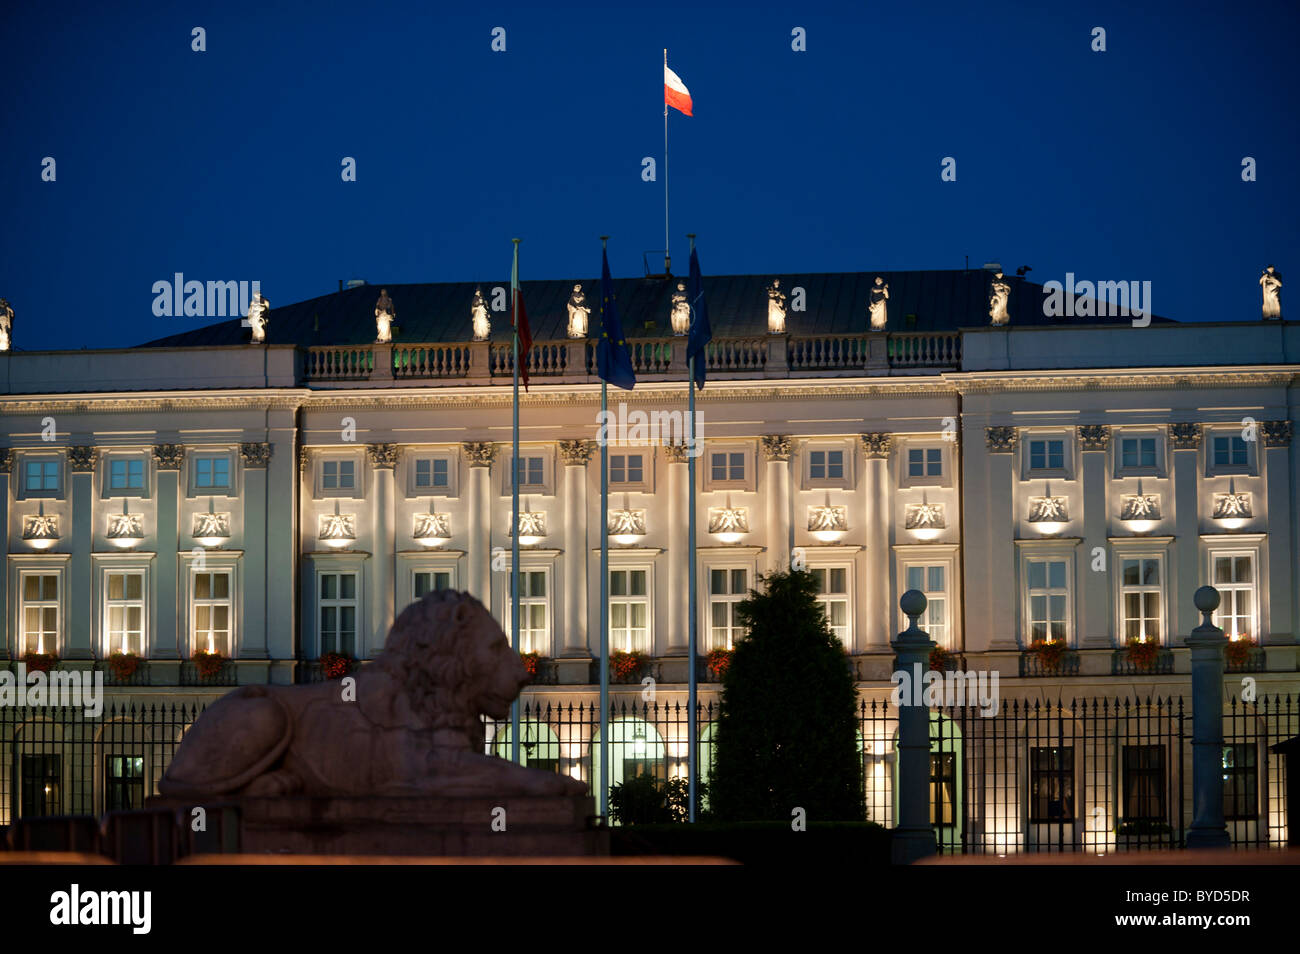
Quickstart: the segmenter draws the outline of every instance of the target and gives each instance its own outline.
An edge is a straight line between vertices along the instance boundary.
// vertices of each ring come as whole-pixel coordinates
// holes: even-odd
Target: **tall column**
[[[930,821],[930,729],[929,708],[924,699],[922,677],[929,669],[929,653],[936,645],[918,625],[917,620],[926,611],[927,599],[920,591],[908,590],[900,600],[900,606],[909,619],[909,628],[898,635],[891,645],[897,655],[897,670],[893,678],[899,698],[898,711],[898,824],[892,839],[892,861],[896,864],[906,864],[934,854],[937,850],[934,828]]]
[[[859,646],[869,651],[884,652],[888,647],[888,639],[891,632],[890,539],[892,516],[890,509],[889,462],[892,446],[892,436],[886,432],[861,434],[861,440],[866,456],[864,471],[866,509],[863,516],[865,532],[865,556],[867,586],[864,596],[866,626],[865,639],[859,639]]]
[[[65,601],[68,611],[68,628],[66,636],[64,657],[70,659],[92,659],[93,655],[91,640],[92,593],[92,578],[91,555],[94,539],[94,476],[99,452],[94,446],[74,446],[68,448],[68,461],[71,472],[72,534],[70,543],[71,555],[68,574],[68,597]]]
[[[462,446],[469,464],[469,483],[467,497],[468,552],[467,591],[490,608],[490,531],[491,523],[490,468],[496,453],[496,446],[490,442],[464,442]]]
[[[150,656],[156,659],[179,659],[177,623],[180,592],[178,585],[179,541],[179,481],[185,453],[184,445],[160,444],[153,447],[157,476],[157,509],[156,546],[158,555],[155,565],[154,589],[156,611],[152,619]]]
[[[766,478],[764,491],[766,556],[765,564],[767,572],[773,572],[790,565],[790,555],[792,544],[792,504],[790,488],[790,461],[792,442],[788,435],[766,435],[761,438],[762,449],[766,463]]]
[[[1201,578],[1200,561],[1198,479],[1197,466],[1202,433],[1200,424],[1176,423],[1169,426],[1169,437],[1174,456],[1173,483],[1176,540],[1173,545],[1176,570],[1171,576],[1175,584],[1169,595],[1169,604],[1175,608],[1174,633],[1189,633],[1197,624],[1196,615],[1187,594],[1194,593]]]
[[[1298,634],[1292,630],[1294,595],[1291,584],[1292,563],[1291,504],[1291,476],[1290,472],[1292,425],[1290,421],[1270,421],[1259,424],[1259,434],[1266,460],[1261,461],[1261,469],[1265,477],[1269,539],[1269,623],[1268,644],[1295,644]]]
[[[266,525],[267,583],[271,598],[266,608],[267,652],[272,660],[290,660],[294,658],[296,623],[298,608],[292,596],[297,578],[299,545],[294,533],[294,516],[298,503],[298,455],[295,451],[296,429],[292,411],[280,411],[275,444],[282,452],[272,455],[266,470],[266,491],[268,503]],[[286,670],[282,677],[290,678]]]
[[[1106,454],[1110,439],[1110,428],[1104,425],[1083,425],[1078,428],[1082,457],[1083,525],[1084,534],[1083,560],[1079,561],[1078,573],[1082,575],[1080,590],[1082,597],[1078,604],[1079,628],[1079,645],[1083,648],[1106,648],[1111,646],[1110,575],[1091,570],[1091,553],[1096,546],[1108,550],[1108,528]]]
[[[9,480],[13,462],[12,450],[0,447],[0,526],[6,530],[0,537],[0,660],[7,659],[11,651],[7,625],[8,615],[7,608],[9,575],[7,569],[10,511]]]
[[[1197,589],[1194,595],[1194,607],[1203,614],[1203,621],[1186,639],[1191,651],[1193,710],[1193,820],[1186,837],[1187,849],[1226,848],[1231,844],[1225,822],[1223,803],[1224,790],[1222,768],[1223,742],[1223,693],[1224,663],[1223,648],[1227,641],[1222,630],[1213,624],[1211,616],[1220,603],[1220,594],[1209,585]]]
[[[563,534],[565,555],[564,590],[564,631],[563,654],[575,656],[589,655],[587,640],[589,553],[587,538],[587,466],[593,456],[596,446],[594,442],[581,440],[561,440],[560,451],[564,465],[564,529]]]
[[[243,514],[244,546],[243,571],[240,576],[242,584],[243,627],[239,637],[239,659],[268,659],[268,605],[272,598],[268,576],[268,527],[269,506],[267,482],[268,467],[272,454],[272,445],[268,442],[250,442],[239,445],[243,467]]]
[[[668,471],[668,598],[669,613],[666,651],[668,655],[685,655],[688,650],[688,543],[687,538],[689,497],[688,492],[689,470],[685,444],[669,444],[664,447]]]
[[[399,454],[397,444],[367,444],[367,455],[372,468],[374,491],[372,516],[374,559],[371,635],[368,645],[368,655],[374,655],[382,649],[395,616],[395,532],[394,493],[395,470]]]
[[[967,509],[968,520],[973,509],[982,509],[987,519],[982,523],[987,549],[987,563],[977,571],[982,585],[978,604],[971,606],[968,618],[990,628],[987,648],[991,650],[1012,651],[1018,648],[1016,600],[1017,558],[1015,543],[1017,517],[1013,509],[1013,477],[1018,447],[1018,430],[1013,426],[990,426],[985,428],[986,478],[983,496],[969,498],[980,501],[980,507]],[[976,560],[972,559],[966,566],[973,569]]]

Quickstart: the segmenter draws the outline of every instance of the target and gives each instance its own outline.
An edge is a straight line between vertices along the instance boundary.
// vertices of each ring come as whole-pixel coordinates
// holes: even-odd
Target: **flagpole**
[[[688,442],[687,447],[688,469],[688,718],[688,821],[693,824],[696,820],[698,766],[697,759],[698,720],[697,707],[698,618],[697,609],[697,541],[696,508],[695,385],[694,375],[695,359],[693,353],[688,362]],[[689,234],[690,252],[694,252],[694,234]],[[693,307],[691,321],[695,320]]]
[[[518,247],[521,241],[515,237],[512,269],[513,381],[513,401],[511,478],[512,496],[512,559],[511,564],[512,644],[516,655],[520,652],[520,564],[519,549],[519,452],[519,312]],[[511,762],[519,764],[519,701],[517,696],[511,703]]]
[[[600,712],[599,717],[600,759],[598,814],[607,817],[609,763],[608,726],[609,699],[608,594],[608,429],[600,442],[601,457],[600,572],[600,621],[599,652]],[[601,379],[601,422],[607,427],[607,380]],[[601,236],[603,254],[606,248],[608,236]],[[604,329],[604,315],[602,311],[602,332]]]
[[[665,275],[671,274],[670,269],[669,238],[669,184],[668,151],[668,102],[665,94],[664,113],[664,169],[665,191]],[[664,47],[664,66],[667,71],[667,51]]]

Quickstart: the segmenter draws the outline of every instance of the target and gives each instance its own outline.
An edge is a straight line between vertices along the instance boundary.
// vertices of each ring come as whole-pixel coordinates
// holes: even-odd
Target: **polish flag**
[[[688,116],[692,116],[692,101],[689,91],[677,74],[670,69],[665,62],[664,67],[664,89],[665,103]]]

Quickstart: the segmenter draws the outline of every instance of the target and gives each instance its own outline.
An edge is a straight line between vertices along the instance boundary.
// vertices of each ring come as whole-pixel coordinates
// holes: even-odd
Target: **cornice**
[[[258,391],[233,392],[196,392],[161,394],[134,394],[119,392],[104,394],[0,396],[0,414],[91,413],[219,410],[273,410],[296,411],[311,392],[304,390]]]
[[[1036,391],[1135,390],[1202,388],[1283,387],[1300,382],[1300,367],[1286,366],[1271,368],[1247,368],[1232,370],[1221,368],[1152,370],[1104,369],[1078,371],[988,372],[942,375],[944,381],[962,395]]]

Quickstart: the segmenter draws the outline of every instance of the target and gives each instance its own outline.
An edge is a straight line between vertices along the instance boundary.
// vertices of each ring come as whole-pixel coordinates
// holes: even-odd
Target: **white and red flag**
[[[678,76],[668,67],[665,56],[664,71],[664,88],[665,104],[674,108],[688,116],[692,116],[692,100],[688,89]]]

